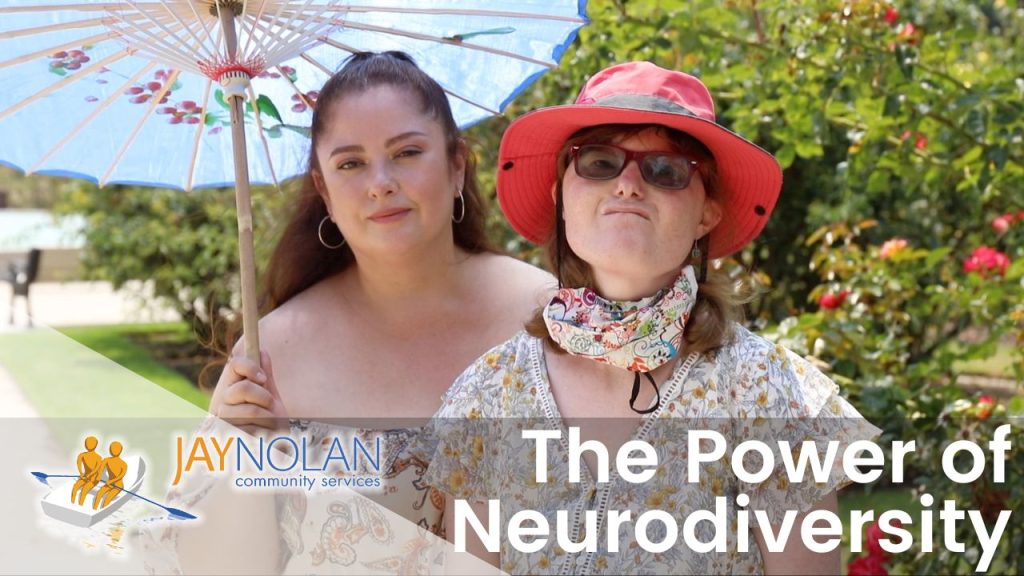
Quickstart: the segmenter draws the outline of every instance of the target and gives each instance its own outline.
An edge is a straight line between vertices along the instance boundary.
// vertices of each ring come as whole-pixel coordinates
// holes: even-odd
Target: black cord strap
[[[630,401],[630,408],[635,412],[642,415],[654,412],[660,405],[661,398],[659,389],[654,379],[648,371],[642,373],[654,388],[656,394],[657,400],[655,404],[649,408],[641,410],[635,406],[635,402],[639,395],[641,385],[640,380],[641,372],[636,372],[635,374]]]

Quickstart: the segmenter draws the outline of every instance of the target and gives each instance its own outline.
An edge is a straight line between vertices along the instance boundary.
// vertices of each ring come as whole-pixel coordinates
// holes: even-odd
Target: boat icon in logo
[[[106,457],[97,452],[98,440],[93,436],[88,436],[84,443],[86,450],[78,455],[76,462],[77,474],[50,474],[39,472],[31,472],[36,479],[53,489],[41,499],[42,510],[51,518],[80,527],[89,527],[107,518],[132,498],[138,498],[164,509],[177,519],[195,519],[190,513],[162,505],[138,494],[146,473],[146,463],[139,455],[123,455],[123,445],[116,441],[110,443]],[[51,484],[49,479],[62,479],[57,481]]]

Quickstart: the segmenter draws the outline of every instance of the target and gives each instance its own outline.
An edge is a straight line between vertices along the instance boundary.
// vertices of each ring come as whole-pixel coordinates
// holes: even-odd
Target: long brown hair
[[[267,313],[318,282],[347,268],[356,261],[348,244],[332,251],[321,244],[317,233],[320,222],[328,213],[323,200],[314,186],[312,174],[320,169],[316,156],[317,141],[329,124],[333,104],[348,96],[384,85],[403,89],[418,99],[422,112],[438,121],[443,130],[449,160],[453,161],[461,145],[467,155],[465,174],[462,190],[465,214],[461,222],[452,224],[455,245],[470,253],[495,252],[487,237],[485,229],[485,207],[480,197],[474,158],[462,141],[447,98],[441,86],[417,66],[409,55],[395,50],[381,53],[355,53],[324,85],[320,91],[312,118],[309,168],[303,179],[293,211],[273,252],[265,276],[264,292],[261,301],[261,313]]]
[[[629,125],[609,124],[584,128],[573,134],[561,148],[558,157],[555,197],[556,203],[554,232],[543,247],[546,258],[561,287],[596,289],[590,265],[573,251],[567,242],[562,215],[562,181],[569,164],[569,151],[573,146],[589,143],[612,143],[649,129],[655,129],[670,141],[677,152],[688,155],[700,163],[699,171],[708,199],[719,197],[719,178],[713,155],[700,141],[686,133],[659,125]],[[750,283],[746,278],[734,278],[716,267],[708,266],[706,279],[699,284],[697,299],[684,332],[684,343],[682,353],[711,351],[721,346],[730,338],[733,324],[743,320],[743,305],[750,300],[753,293]],[[556,354],[565,352],[550,338],[540,307],[526,325],[526,330],[530,335],[548,340]],[[688,258],[684,264],[699,265]]]
[[[308,168],[296,189],[296,197],[280,238],[274,248],[264,275],[259,305],[261,315],[268,313],[318,282],[351,267],[356,261],[348,245],[335,249],[326,248],[319,240],[318,229],[321,220],[328,215],[326,207],[314,184],[313,173],[319,170],[316,154],[317,141],[331,121],[332,105],[345,97],[384,85],[403,89],[417,98],[423,112],[438,121],[443,130],[448,160],[453,161],[461,146],[466,154],[466,161],[462,193],[465,212],[461,222],[452,224],[454,243],[468,253],[499,252],[488,239],[485,228],[486,206],[481,200],[474,156],[463,141],[444,90],[437,82],[418,67],[409,55],[397,50],[380,53],[365,52],[353,54],[320,90],[313,112]],[[226,330],[224,350],[215,350],[223,356],[206,364],[199,376],[201,387],[205,387],[217,370],[222,367],[241,331],[240,317],[230,322]],[[336,242],[332,234],[327,242]],[[218,348],[214,339],[210,348]]]

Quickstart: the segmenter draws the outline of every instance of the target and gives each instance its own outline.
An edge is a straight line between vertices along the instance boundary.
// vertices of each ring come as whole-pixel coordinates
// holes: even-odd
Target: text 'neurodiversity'
[[[501,500],[488,499],[486,520],[482,520],[467,500],[455,500],[455,547],[458,552],[465,552],[468,525],[489,552],[499,552],[503,536],[518,551],[529,554],[544,549],[552,537],[565,553],[596,552],[603,540],[606,552],[617,554],[622,530],[630,531],[636,543],[650,553],[662,553],[678,545],[680,538],[686,547],[698,553],[750,551],[750,529],[759,529],[769,552],[782,552],[796,530],[805,546],[813,552],[830,552],[840,545],[844,523],[833,510],[785,510],[781,519],[771,517],[767,510],[752,508],[750,495],[740,492],[729,497],[715,496],[713,510],[703,509],[674,514],[655,508],[638,513],[634,510],[555,510],[553,533],[549,515],[539,510],[519,509],[502,522]],[[856,484],[878,481],[885,465],[885,453],[880,445],[870,440],[857,440],[842,446],[840,441],[828,441],[822,451],[820,442],[806,441],[793,445],[787,441],[744,440],[730,450],[725,436],[713,430],[690,430],[686,432],[686,472],[680,482],[699,483],[705,466],[726,460],[735,478],[753,488],[779,474],[780,468],[790,486],[813,483],[826,486],[839,471]],[[924,493],[920,498],[922,508],[916,518],[904,510],[887,510],[878,515],[877,522],[886,536],[878,544],[889,553],[906,552],[913,544],[914,534],[907,527],[917,524],[922,552],[932,552],[938,543],[951,552],[964,552],[964,543],[956,539],[963,521],[969,522],[983,548],[975,570],[987,571],[1012,512],[1002,509],[989,531],[981,511],[960,509],[954,500],[944,500],[937,511],[933,496]],[[1011,448],[1009,425],[1002,425],[985,447],[963,439],[947,445],[942,455],[942,471],[951,481],[962,484],[975,482],[990,469],[992,483],[1005,483],[1006,457]],[[656,449],[646,441],[634,440],[622,444],[614,459],[616,477],[628,483],[640,484],[654,479],[659,465]],[[597,465],[594,471],[597,483],[609,483],[611,458],[607,447],[597,440],[580,441],[579,427],[568,428],[568,482],[580,483],[584,452],[591,452]],[[539,484],[550,482],[548,444],[562,440],[561,430],[523,430],[522,438],[533,442],[536,466],[533,481]],[[890,446],[892,482],[903,483],[905,457],[916,450],[915,442],[893,441]],[[860,553],[863,527],[875,521],[875,511],[850,510],[851,552]],[[583,530],[572,526],[582,520]]]

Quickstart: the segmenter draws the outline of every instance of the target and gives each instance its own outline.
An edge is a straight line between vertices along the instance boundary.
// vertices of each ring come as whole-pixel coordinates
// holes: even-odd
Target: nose
[[[642,176],[638,162],[631,158],[616,179],[616,195],[623,197],[639,198],[643,198]]]
[[[391,168],[386,160],[373,164],[375,166],[370,184],[369,193],[371,197],[376,198],[385,197],[394,193],[397,189],[398,185]]]

